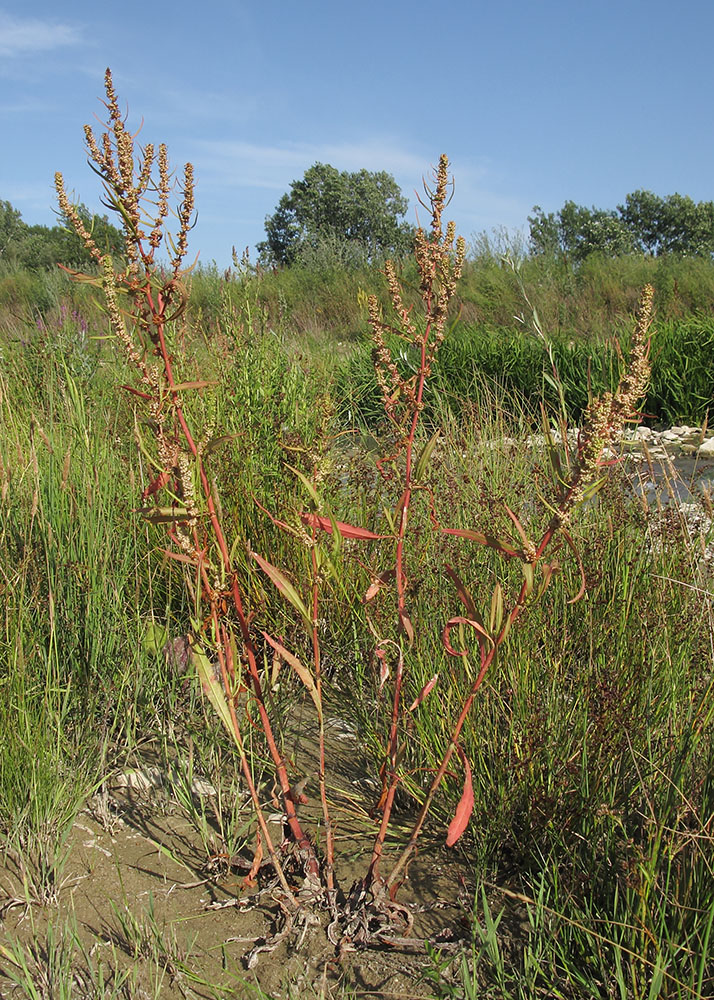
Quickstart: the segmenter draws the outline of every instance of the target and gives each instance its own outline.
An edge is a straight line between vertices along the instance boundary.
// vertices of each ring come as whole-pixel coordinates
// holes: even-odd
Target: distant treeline
[[[14,208],[10,202],[0,200],[0,260],[6,265],[23,268],[33,271],[50,268],[59,264],[69,267],[83,268],[92,267],[94,263],[85,246],[73,230],[66,226],[62,218],[56,226],[29,225],[22,219],[20,211]],[[107,217],[93,214],[81,203],[77,211],[100,249],[106,250],[114,255],[121,254],[124,244],[122,232],[110,223]]]

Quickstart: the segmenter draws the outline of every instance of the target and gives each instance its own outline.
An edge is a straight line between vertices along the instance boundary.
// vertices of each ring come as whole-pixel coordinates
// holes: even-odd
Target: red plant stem
[[[465,722],[477,693],[495,657],[497,651],[511,627],[523,609],[528,591],[527,585],[524,580],[515,604],[503,623],[500,631],[489,651],[484,654],[482,643],[486,641],[478,637],[481,650],[481,668],[463,705],[440,765],[433,779],[414,825],[408,842],[398,859],[387,880],[388,887],[394,885],[410,858],[422,830],[434,797],[444,777]],[[547,528],[536,551],[536,556],[533,565],[539,560],[557,529],[557,524],[554,520]],[[569,496],[574,489],[574,484],[569,492]]]
[[[405,590],[406,580],[403,563],[408,514],[412,491],[412,464],[414,440],[421,410],[427,371],[426,349],[431,330],[431,321],[427,321],[426,329],[420,343],[421,351],[420,367],[415,405],[405,451],[405,487],[401,501],[401,514],[397,540],[395,574],[398,597],[398,611],[402,623],[406,605]],[[389,759],[390,767],[386,797],[379,830],[375,839],[369,868],[363,883],[368,887],[378,878],[381,858],[393,807],[398,782],[397,767],[398,743],[398,727],[400,715],[400,703],[403,678],[403,652],[401,648],[395,678],[389,744]],[[427,293],[426,301],[427,314],[431,313],[431,294]]]
[[[321,711],[319,721],[319,784],[322,809],[325,826],[326,843],[325,864],[325,880],[330,902],[334,900],[334,834],[326,792],[326,781],[325,777],[326,765],[324,718]],[[313,620],[312,635],[313,659],[318,700],[322,704],[321,652],[317,625],[319,606],[319,583],[316,550],[316,528],[313,524],[311,557],[313,578],[312,593],[312,616]]]
[[[217,543],[226,575],[231,579],[231,592],[239,623],[253,689],[265,737],[281,788],[286,818],[293,837],[299,848],[306,852],[308,869],[311,874],[319,874],[319,867],[312,844],[302,829],[297,816],[293,794],[284,760],[277,746],[264,702],[254,648],[235,572],[232,567],[228,547],[218,516],[203,462],[186,421],[175,385],[171,361],[164,335],[164,314],[166,305],[162,292],[158,292],[155,304],[150,285],[147,281],[144,291],[151,311],[168,386],[171,393],[175,413],[188,446],[196,462],[214,536]]]
[[[220,640],[217,644],[217,654],[223,682],[235,737],[239,752],[241,767],[252,802],[257,821],[267,847],[273,866],[283,888],[287,895],[291,908],[297,909],[299,905],[295,896],[290,887],[272,841],[252,775],[236,713],[234,698],[230,696],[230,678],[235,674],[235,666],[232,662],[232,651],[225,626],[219,622],[218,611],[214,604],[211,609],[212,617],[216,635]]]

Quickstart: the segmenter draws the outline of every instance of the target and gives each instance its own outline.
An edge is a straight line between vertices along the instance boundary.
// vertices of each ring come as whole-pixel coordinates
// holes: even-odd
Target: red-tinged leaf
[[[256,553],[252,552],[251,554],[261,568],[271,580],[277,588],[287,599],[300,614],[303,618],[307,625],[312,626],[312,619],[304,603],[300,597],[296,589],[283,573]]]
[[[389,677],[390,673],[385,650],[378,647],[375,651],[375,655],[379,662],[379,672],[380,672],[378,693],[381,695],[382,690]]]
[[[142,391],[128,385],[122,385],[119,387],[145,400],[150,400],[152,397],[148,394]]]
[[[301,512],[300,517],[304,524],[314,527],[318,527],[332,535],[335,526],[342,537],[346,539],[369,540],[377,540],[386,538],[390,536],[377,534],[366,529],[312,513],[306,512]]]
[[[464,768],[464,783],[462,795],[453,818],[447,832],[446,845],[450,847],[454,846],[466,829],[472,814],[474,805],[474,798],[471,769],[467,757],[461,748],[457,744],[456,749],[462,761]]]
[[[525,557],[523,552],[515,548],[510,541],[470,529],[459,529],[441,528],[443,533],[469,539],[475,541],[479,544],[485,545],[494,549],[509,557],[517,557],[524,561]]]
[[[141,495],[142,500],[146,500],[146,499],[160,490],[169,482],[171,475],[167,470],[164,470],[144,490]]]
[[[480,616],[475,606],[475,603],[470,592],[456,572],[449,564],[445,564],[445,568],[446,572],[456,587],[458,595],[465,606],[468,613],[468,617],[477,621],[482,621]]]
[[[322,705],[320,696],[313,677],[309,670],[304,666],[298,658],[279,642],[263,631],[262,633],[265,639],[272,647],[295,671],[307,689],[316,707],[319,719],[322,720]]]
[[[183,553],[174,552],[165,548],[162,553],[167,557],[177,561],[186,563],[193,566],[197,565],[195,558],[190,557]]]
[[[469,625],[474,628],[481,637],[493,645],[493,639],[478,620],[457,616],[450,619],[445,626],[442,636],[442,640],[447,651],[450,655],[455,656],[465,657],[469,655],[469,650],[458,651],[453,648],[450,643],[450,632],[452,628],[458,625]],[[483,640],[479,637],[479,646]]]
[[[371,584],[365,593],[363,600],[364,603],[367,603],[373,599],[381,588],[386,585],[389,581],[395,577],[395,569],[391,569],[385,571],[374,578]]]
[[[577,603],[584,595],[586,590],[586,579],[583,564],[577,548],[571,536],[565,529],[561,529],[568,545],[575,556],[580,574],[581,584],[577,594],[566,603],[571,604]]]
[[[438,681],[438,674],[435,674],[427,683],[409,707],[409,711],[412,712],[419,706],[432,690]]]
[[[520,521],[516,515],[508,506],[504,504],[507,513],[516,528],[525,548],[523,549],[528,549],[531,547],[531,543]]]
[[[412,623],[410,619],[406,613],[400,610],[399,615],[400,623],[410,646],[414,643],[414,631]]]

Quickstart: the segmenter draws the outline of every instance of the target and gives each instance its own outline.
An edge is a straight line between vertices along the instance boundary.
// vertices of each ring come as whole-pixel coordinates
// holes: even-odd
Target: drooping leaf
[[[320,501],[314,485],[302,472],[286,463],[286,467],[298,477],[313,501],[316,507],[320,507]]]
[[[468,617],[479,622],[483,625],[482,619],[476,608],[472,595],[453,568],[449,564],[445,564],[445,571],[455,585],[459,596],[465,606],[468,613]]]
[[[382,690],[389,677],[390,673],[385,650],[379,647],[375,649],[375,655],[379,662],[379,671],[380,673],[378,693],[381,695]]]
[[[414,629],[410,618],[404,611],[400,610],[399,613],[399,617],[400,623],[409,643],[409,646],[412,646],[414,641]]]
[[[408,710],[412,712],[420,705],[433,689],[438,680],[438,674],[435,674],[424,686],[417,697],[413,701]]]
[[[321,699],[314,678],[308,669],[303,665],[299,659],[277,640],[272,638],[267,632],[263,631],[262,634],[265,639],[270,645],[295,671],[307,689],[316,707],[319,719],[322,721],[322,706]]]
[[[377,540],[389,537],[384,535],[377,534],[367,529],[352,525],[313,513],[301,512],[300,517],[304,524],[314,527],[319,527],[330,535],[336,529],[344,539],[370,540]]]
[[[466,657],[470,654],[468,649],[458,651],[453,648],[450,643],[450,633],[452,628],[458,625],[469,625],[474,628],[481,637],[493,646],[494,640],[479,621],[461,616],[455,616],[448,620],[442,634],[442,640],[446,650],[452,656]],[[478,643],[481,645],[481,638]]]
[[[529,596],[533,590],[535,575],[535,568],[533,563],[523,562],[522,567],[526,588],[525,595]]]
[[[467,827],[473,811],[474,798],[471,769],[467,757],[461,748],[457,743],[456,748],[464,767],[464,782],[462,795],[453,818],[448,828],[446,842],[446,846],[453,847],[463,834]]]
[[[240,742],[234,730],[231,716],[222,682],[217,678],[213,664],[208,656],[198,644],[191,642],[191,659],[197,671],[203,691],[208,698],[227,731],[240,748]]]
[[[515,548],[509,540],[497,538],[494,536],[470,529],[459,529],[441,528],[443,533],[473,540],[480,544],[485,545],[494,549],[509,557],[517,557],[523,560],[525,557],[523,552]]]
[[[382,587],[395,577],[395,569],[389,569],[374,577],[363,598],[363,602],[367,603],[373,599]]]
[[[199,381],[192,381],[175,384],[171,387],[172,391],[180,391],[192,389],[199,389],[219,384],[217,381],[197,380]]]
[[[312,619],[305,605],[296,589],[282,572],[262,557],[251,551],[251,555],[277,588],[301,615],[308,626],[312,627]]]

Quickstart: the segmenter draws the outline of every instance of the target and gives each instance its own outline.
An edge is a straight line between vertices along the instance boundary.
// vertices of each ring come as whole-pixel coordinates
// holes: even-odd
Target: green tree
[[[258,245],[261,258],[266,263],[291,264],[325,244],[329,246],[340,244],[350,252],[341,254],[341,258],[375,261],[389,255],[400,256],[409,251],[414,229],[403,220],[408,204],[394,178],[388,172],[341,172],[331,165],[317,163],[306,171],[302,179],[291,183],[290,191],[282,196],[274,214],[266,218],[265,227],[267,239]]]
[[[625,203],[613,211],[582,207],[568,200],[558,213],[546,213],[537,205],[529,219],[531,252],[537,255],[563,254],[575,263],[580,263],[593,252],[612,257],[634,252],[655,255],[668,254],[714,256],[714,202],[695,202],[690,197],[674,194],[663,198],[645,190],[638,190],[626,196]]]
[[[579,264],[592,253],[599,253],[608,256],[616,256],[632,252],[635,248],[631,233],[616,212],[581,206],[568,200],[559,212],[546,214],[538,205],[533,208],[534,215],[529,217],[531,251],[536,254],[562,254]]]
[[[28,225],[22,220],[20,212],[7,201],[0,201],[0,261],[13,264],[31,270],[47,269],[60,264],[70,268],[84,269],[94,266],[94,261],[82,242],[64,218],[60,224],[50,227],[43,225]],[[123,253],[124,241],[121,232],[111,224],[107,216],[94,215],[85,205],[79,204],[78,212],[87,229],[93,234],[97,247],[119,257]]]
[[[0,258],[6,260],[14,259],[14,251],[17,244],[22,238],[27,228],[21,218],[21,213],[11,205],[9,201],[0,200]]]

